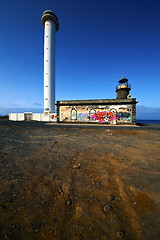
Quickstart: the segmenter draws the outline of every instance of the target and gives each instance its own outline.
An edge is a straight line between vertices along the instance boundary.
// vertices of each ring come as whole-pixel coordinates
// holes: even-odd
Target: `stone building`
[[[116,88],[117,95],[117,99],[112,99],[90,100],[79,100],[61,101],[57,101],[57,122],[64,122],[85,123],[96,123],[119,124],[135,124],[136,118],[136,102],[137,104],[136,98],[131,98],[129,92],[131,89],[131,85],[129,84],[127,79],[123,77],[119,82],[118,86]]]

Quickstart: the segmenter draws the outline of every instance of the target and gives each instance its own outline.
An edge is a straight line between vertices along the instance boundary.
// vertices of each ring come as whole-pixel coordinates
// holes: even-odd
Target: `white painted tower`
[[[55,38],[56,32],[59,28],[59,25],[57,16],[50,10],[43,11],[43,15],[41,19],[43,27],[44,27],[44,112],[53,113],[55,113]]]

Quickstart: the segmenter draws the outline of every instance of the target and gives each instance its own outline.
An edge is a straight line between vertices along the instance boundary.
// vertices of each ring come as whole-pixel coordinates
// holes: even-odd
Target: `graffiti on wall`
[[[55,114],[50,114],[50,121],[56,121],[57,119],[57,115]]]
[[[57,115],[53,114],[51,116],[50,114],[50,119],[58,118],[57,117]]]
[[[131,123],[132,121],[132,106],[130,105],[92,105],[86,106],[61,106],[60,111],[60,121],[66,121],[90,122],[110,123],[116,124],[117,123]]]
[[[127,112],[118,112],[116,115],[118,119],[118,121],[124,121],[131,122],[131,113],[126,111]]]
[[[78,120],[81,121],[88,121],[89,120],[89,116],[88,113],[79,113],[78,116]]]
[[[110,112],[104,111],[98,111],[92,115],[91,116],[92,119],[97,120],[101,123],[108,123],[113,121],[117,118],[116,113],[115,111],[108,111]]]

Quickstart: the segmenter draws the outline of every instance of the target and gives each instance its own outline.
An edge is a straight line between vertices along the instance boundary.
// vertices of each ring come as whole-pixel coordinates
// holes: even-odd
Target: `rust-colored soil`
[[[89,128],[85,126],[81,127],[38,124],[11,123],[7,121],[0,124],[0,172],[0,239],[21,240],[30,240],[34,239],[43,240],[48,240],[103,239],[114,240],[118,239],[135,240],[160,240],[160,128],[155,129],[131,128],[103,128],[97,127]]]

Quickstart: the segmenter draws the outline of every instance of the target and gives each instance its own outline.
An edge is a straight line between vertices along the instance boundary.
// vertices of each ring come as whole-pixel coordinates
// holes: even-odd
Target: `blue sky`
[[[52,9],[59,19],[60,28],[56,34],[56,100],[87,99],[112,99],[116,98],[115,88],[120,78],[124,75],[132,85],[131,96],[136,97],[139,102],[137,106],[137,118],[160,119],[160,13],[160,1],[156,0],[56,0],[48,0],[44,1],[38,0],[9,0],[5,1],[1,1],[0,16],[1,35],[0,42],[0,115],[8,114],[10,112],[19,112],[29,110],[34,112],[43,111],[43,34],[44,30],[40,20],[44,10],[48,9]]]

